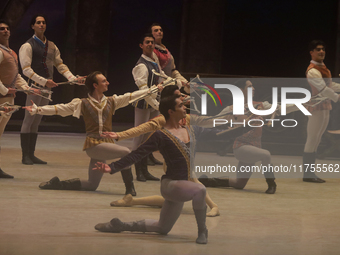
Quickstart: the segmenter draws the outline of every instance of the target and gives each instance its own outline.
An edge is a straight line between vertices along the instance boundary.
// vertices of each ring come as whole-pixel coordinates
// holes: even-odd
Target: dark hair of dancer
[[[140,40],[139,43],[142,44],[143,44],[144,40],[146,37],[150,37],[154,39],[155,41],[155,39],[151,33],[145,33],[141,38],[140,36]]]
[[[2,19],[0,19],[0,24],[3,23],[1,24],[6,24],[9,28],[10,30],[10,25],[9,24],[6,20]]]
[[[161,98],[169,97],[170,96],[174,95],[174,93],[176,90],[180,90],[179,89],[177,85],[167,85],[169,86],[165,86],[162,91],[161,94]]]
[[[170,109],[174,111],[175,111],[176,101],[177,98],[181,98],[180,97],[179,95],[173,95],[161,99],[160,103],[159,108],[160,113],[164,116],[166,120],[168,120],[170,116],[168,112],[169,108]]]
[[[313,51],[317,46],[321,45],[325,48],[326,47],[324,42],[321,40],[314,40],[310,42],[309,46],[308,50],[309,48],[309,51]]]
[[[152,27],[157,26],[163,27],[160,25],[162,24],[156,23],[152,23],[148,30],[149,31],[147,32],[152,34]]]
[[[30,28],[35,24],[37,16],[38,17],[43,17],[45,19],[45,23],[47,23],[47,19],[46,19],[45,15],[41,14],[37,14],[33,16],[30,23]]]
[[[102,74],[100,71],[95,71],[91,73],[90,73],[87,77],[85,81],[85,85],[89,91],[90,93],[91,94],[92,94],[95,88],[94,88],[93,84],[95,83],[97,84],[98,82],[97,75]]]

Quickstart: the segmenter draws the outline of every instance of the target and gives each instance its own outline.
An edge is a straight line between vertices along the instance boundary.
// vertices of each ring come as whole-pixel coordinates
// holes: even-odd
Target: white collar
[[[324,66],[326,64],[318,62],[317,62],[313,60],[310,61],[310,62],[316,65],[320,66]]]
[[[9,52],[11,52],[11,49],[1,44],[0,43],[0,47],[5,50]]]
[[[152,62],[156,62],[155,63],[157,62],[153,59],[143,54],[141,56],[148,61]],[[153,52],[153,57],[155,57],[156,56]]]
[[[91,98],[89,99],[97,103],[102,103],[105,99],[106,101],[106,97],[104,94],[103,96],[100,101],[101,102],[99,102],[89,94],[88,93],[88,97]]]

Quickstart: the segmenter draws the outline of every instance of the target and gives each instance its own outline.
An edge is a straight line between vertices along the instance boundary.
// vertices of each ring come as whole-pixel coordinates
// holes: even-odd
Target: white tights
[[[95,167],[95,163],[100,162],[106,163],[106,160],[120,158],[130,153],[130,150],[126,147],[111,143],[102,143],[95,146],[91,147],[86,150],[87,155],[91,158],[88,170],[88,180],[81,180],[81,186],[83,190],[95,191],[99,185],[103,174],[101,172],[91,170]]]
[[[308,116],[307,133],[307,138],[304,150],[305,153],[311,153],[316,152],[319,145],[321,141],[322,136],[326,129],[328,125],[329,119],[329,110],[321,110],[319,111],[314,111],[311,116]]]

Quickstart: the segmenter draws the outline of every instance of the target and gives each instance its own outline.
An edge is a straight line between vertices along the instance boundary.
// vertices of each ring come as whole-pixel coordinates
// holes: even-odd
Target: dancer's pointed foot
[[[95,226],[95,229],[99,231],[104,232],[120,233],[122,230],[123,232],[122,228],[123,224],[118,218],[114,218],[109,222],[104,223],[100,223]]]
[[[124,207],[128,207],[132,206],[132,202],[133,198],[131,194],[128,194],[126,195],[121,199],[114,201],[113,201],[109,204],[112,206]]]
[[[303,181],[306,182],[321,183],[327,182],[326,181],[320,178],[316,177],[314,178],[303,178]]]
[[[209,212],[205,215],[208,217],[215,217],[220,215],[220,213],[218,208],[217,206],[212,208],[211,208],[210,212]]]

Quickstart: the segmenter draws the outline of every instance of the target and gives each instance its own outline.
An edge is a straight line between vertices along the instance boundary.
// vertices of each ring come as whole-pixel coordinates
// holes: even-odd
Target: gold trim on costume
[[[190,164],[190,157],[189,159],[185,151],[179,142],[170,132],[165,129],[164,129],[159,130],[165,134],[165,135],[169,137],[179,150],[182,154],[186,161],[188,170],[188,179],[192,177],[191,176],[190,171],[191,173]]]
[[[138,88],[140,88],[144,86],[147,86],[147,84],[141,84],[143,85],[139,85]]]
[[[85,150],[96,145],[103,143],[111,143],[115,144],[114,139],[110,138],[102,138],[98,139],[91,137],[87,136],[84,143],[83,150]]]

